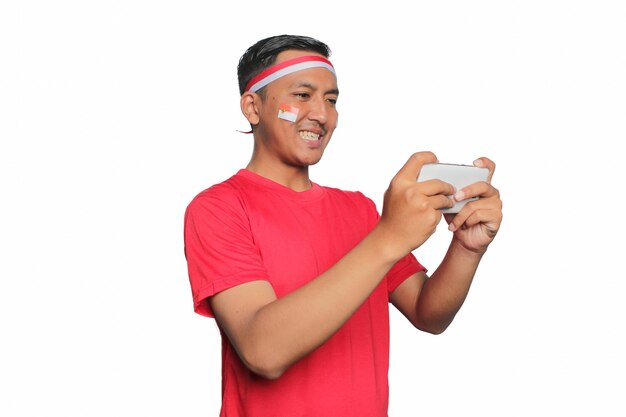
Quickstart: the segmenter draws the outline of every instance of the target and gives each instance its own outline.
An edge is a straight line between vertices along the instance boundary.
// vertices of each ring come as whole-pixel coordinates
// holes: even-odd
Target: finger
[[[497,233],[502,217],[501,212],[494,210],[479,210],[472,213],[472,215],[468,217],[464,224],[461,226],[470,227],[480,224],[484,224],[487,229],[492,237]]]
[[[417,183],[421,193],[427,196],[433,196],[439,194],[447,196],[453,196],[457,190],[455,188],[453,185],[439,179],[433,179]]]
[[[469,211],[484,210],[497,210],[502,211],[502,202],[499,198],[495,197],[490,197],[488,198],[481,198],[467,203],[463,208]]]
[[[462,226],[468,217],[471,212],[472,211],[466,210],[464,206],[462,210],[455,214],[446,214],[445,217],[448,224],[448,229],[453,232]]]
[[[454,219],[455,226],[460,227],[463,223],[467,223],[467,220],[474,212],[482,210],[494,210],[500,213],[502,212],[502,202],[499,198],[493,197],[488,198],[483,198],[466,203],[462,208]]]
[[[434,163],[438,162],[438,161],[434,153],[427,151],[422,152],[417,152],[411,155],[411,156],[404,165],[398,172],[394,178],[400,178],[409,179],[415,181],[421,168],[421,166],[427,163]]]
[[[480,157],[473,162],[474,166],[487,168],[489,169],[489,173],[488,177],[486,181],[490,183],[495,170],[496,165],[493,161],[486,157]]]
[[[462,201],[474,197],[487,198],[495,196],[499,196],[499,192],[497,188],[493,187],[490,183],[481,181],[481,182],[474,183],[462,188],[461,190],[457,190],[453,197],[457,201]]]
[[[453,199],[445,195],[438,194],[433,196],[428,199],[430,205],[435,209],[439,210],[448,208],[452,208],[455,204]]]
[[[462,227],[471,227],[481,223],[485,224],[488,230],[494,234],[496,233],[502,220],[502,211],[495,209],[489,208],[487,209],[483,209],[471,211],[460,212],[453,218],[452,218],[448,227],[450,231],[454,231]]]

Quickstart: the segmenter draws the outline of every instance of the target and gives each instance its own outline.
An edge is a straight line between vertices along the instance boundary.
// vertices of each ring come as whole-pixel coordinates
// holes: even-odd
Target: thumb
[[[411,156],[395,176],[394,179],[407,179],[413,181],[415,181],[421,169],[422,165],[429,163],[435,163],[439,161],[433,152],[427,151],[423,151],[421,152],[417,152],[411,155]]]

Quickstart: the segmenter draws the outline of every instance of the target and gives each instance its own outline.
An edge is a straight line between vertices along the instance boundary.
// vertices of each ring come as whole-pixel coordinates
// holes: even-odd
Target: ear
[[[241,110],[244,115],[249,122],[253,126],[258,124],[260,119],[260,110],[258,104],[260,98],[258,94],[250,92],[245,92],[241,97],[240,102]]]

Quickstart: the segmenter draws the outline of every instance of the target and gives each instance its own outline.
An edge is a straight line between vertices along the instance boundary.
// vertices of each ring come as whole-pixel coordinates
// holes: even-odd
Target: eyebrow
[[[308,88],[312,90],[317,90],[318,88],[314,85],[308,82],[301,81],[303,82],[296,82],[290,85],[289,88],[299,88],[303,87]],[[325,91],[325,94],[330,94],[339,95],[339,90],[338,88],[334,88],[329,90]]]

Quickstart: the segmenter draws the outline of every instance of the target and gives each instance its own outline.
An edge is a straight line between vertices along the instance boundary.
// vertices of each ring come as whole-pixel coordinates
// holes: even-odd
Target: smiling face
[[[248,168],[267,176],[272,177],[268,171],[294,171],[308,172],[308,167],[319,162],[337,124],[338,116],[336,105],[338,93],[336,76],[326,68],[310,68],[291,73],[269,83],[261,95],[254,93],[243,93],[242,98],[242,110],[254,128],[255,146],[253,155]],[[289,50],[280,53],[277,57],[276,64],[301,56],[319,55],[309,51]],[[279,112],[290,107],[298,110],[289,112],[289,116],[297,115],[289,121],[287,117],[279,117]]]

